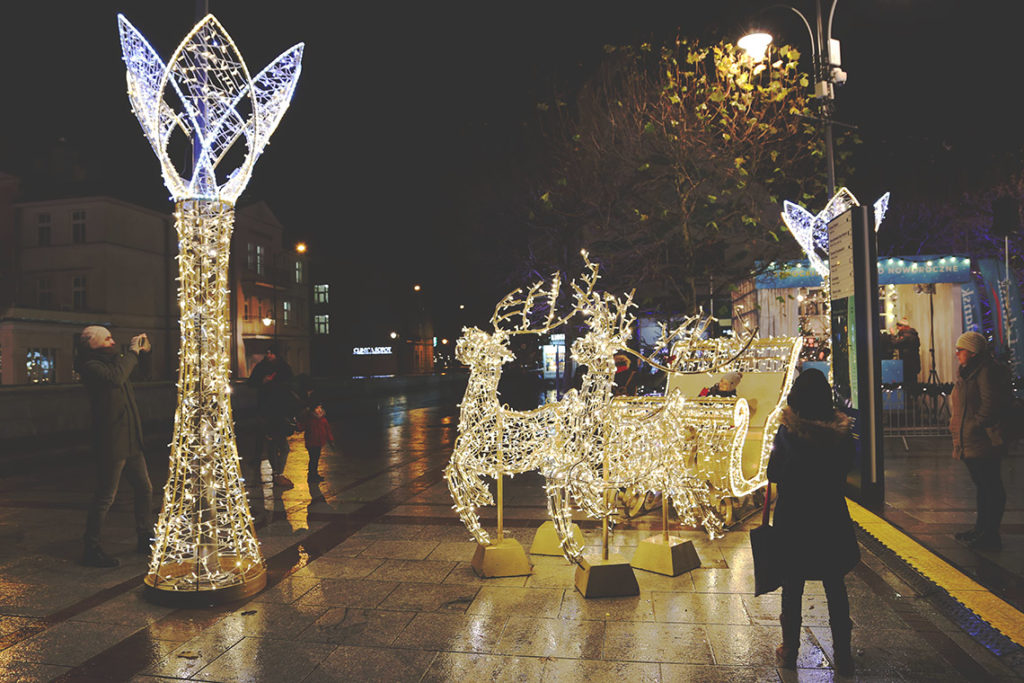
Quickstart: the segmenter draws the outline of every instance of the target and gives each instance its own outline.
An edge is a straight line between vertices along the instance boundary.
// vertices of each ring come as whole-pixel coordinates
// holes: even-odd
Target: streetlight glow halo
[[[737,42],[737,46],[753,59],[756,62],[761,62],[765,60],[768,48],[773,40],[772,34],[762,31],[753,31],[740,38]]]

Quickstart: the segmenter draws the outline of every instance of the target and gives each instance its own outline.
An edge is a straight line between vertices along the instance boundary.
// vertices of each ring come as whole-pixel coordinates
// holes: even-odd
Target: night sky
[[[238,44],[253,74],[295,42],[306,42],[303,72],[292,105],[256,167],[245,199],[265,199],[288,229],[342,271],[400,289],[419,281],[445,301],[472,293],[492,301],[458,247],[467,196],[485,186],[515,183],[523,152],[525,124],[553,78],[569,84],[580,82],[601,57],[603,44],[673,37],[678,31],[703,40],[740,36],[767,2],[731,0],[509,2],[359,3],[210,0],[209,5]],[[1022,142],[1019,64],[1020,3],[941,0],[839,0],[833,27],[850,81],[837,91],[838,119],[858,126],[863,142],[854,156],[855,174],[836,169],[863,202],[891,188],[894,200],[931,189],[943,194],[1003,172],[1005,159],[1018,157]],[[87,1],[6,3],[0,26],[0,51],[6,75],[0,124],[0,169],[26,178],[60,148],[75,157],[96,189],[158,209],[169,207],[158,167],[127,102],[115,14],[122,11],[166,60],[195,21],[195,1]],[[809,56],[807,32],[792,13],[771,9],[760,20]],[[792,3],[813,17],[813,3],[805,0]]]

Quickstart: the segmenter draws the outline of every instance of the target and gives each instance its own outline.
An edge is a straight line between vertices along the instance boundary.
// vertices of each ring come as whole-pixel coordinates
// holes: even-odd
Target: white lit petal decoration
[[[875,231],[878,231],[883,221],[888,209],[890,193],[886,191],[874,204]]]
[[[828,222],[851,208],[860,205],[857,199],[845,186],[839,190],[829,201],[824,209],[815,216],[802,207],[787,200],[783,204],[782,217],[787,227],[802,248],[809,260],[812,268],[824,279],[828,274]],[[883,219],[888,207],[889,193],[885,193],[874,205],[876,232]]]
[[[165,183],[175,201],[186,199],[204,199],[234,202],[248,183],[254,164],[287,108],[299,76],[303,47],[300,43],[284,53],[253,80],[234,42],[214,16],[208,15],[195,26],[178,47],[166,66],[145,38],[120,14],[118,19],[130,100],[145,135],[158,157]],[[191,177],[183,178],[168,154],[168,142],[175,126],[192,137],[199,150]],[[216,172],[225,155],[242,137],[247,151],[240,165],[226,174],[226,182],[219,183]],[[183,111],[177,112],[168,104],[168,99],[181,104]],[[239,110],[250,112],[245,117]]]

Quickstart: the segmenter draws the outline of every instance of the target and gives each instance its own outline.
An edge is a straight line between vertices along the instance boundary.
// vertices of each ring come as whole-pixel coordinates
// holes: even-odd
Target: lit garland
[[[178,239],[180,331],[178,398],[168,478],[145,584],[164,591],[213,591],[265,584],[265,566],[246,499],[233,429],[230,399],[230,332],[227,273],[235,201],[247,185],[256,161],[287,108],[299,75],[303,45],[299,44],[284,53],[253,80],[231,37],[213,16],[208,15],[183,39],[166,66],[146,40],[121,14],[118,19],[130,101],[146,137],[159,160],[164,181],[176,203],[175,216]],[[184,179],[177,171],[167,150],[171,136],[177,128],[193,141],[196,151],[192,176]],[[219,184],[215,171],[234,144],[245,142],[245,159]],[[184,112],[175,112],[165,97],[183,104]]]

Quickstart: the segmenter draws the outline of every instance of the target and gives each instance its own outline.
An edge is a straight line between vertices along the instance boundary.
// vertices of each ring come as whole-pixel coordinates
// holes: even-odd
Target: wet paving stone
[[[79,463],[40,477],[0,478],[1,501],[0,510],[0,680],[47,680],[65,673],[70,680],[97,680],[93,673],[106,670],[116,680],[298,681],[509,680],[603,683],[608,681],[833,681],[832,648],[826,605],[820,581],[806,584],[798,672],[775,669],[774,648],[780,641],[778,592],[754,598],[748,531],[757,520],[746,519],[722,539],[711,541],[702,532],[678,531],[695,544],[702,566],[674,578],[637,570],[639,596],[587,600],[574,588],[575,567],[560,557],[530,557],[534,571],[528,576],[481,579],[469,566],[477,545],[451,510],[451,498],[441,472],[454,444],[456,413],[453,401],[418,407],[409,397],[340,419],[338,447],[321,460],[322,485],[309,489],[304,482],[305,451],[297,434],[286,473],[298,483],[290,492],[257,485],[249,489],[271,580],[267,589],[240,605],[193,609],[158,607],[142,600],[139,584],[147,562],[133,552],[130,487],[123,485],[104,532],[123,565],[115,570],[91,569],[76,564],[90,473]],[[878,557],[865,550],[863,565],[848,576],[858,681],[1021,680],[1022,676],[955,625]],[[1024,548],[1018,549],[1021,506],[1011,495],[1006,550],[997,557],[981,557],[948,540],[974,504],[962,472],[952,469],[926,484],[942,494],[926,493],[919,482],[890,489],[911,514],[915,496],[948,496],[950,511],[920,503],[911,522],[928,544],[940,547],[973,571],[1024,564]],[[505,534],[528,549],[546,512],[541,478],[533,472],[506,482]],[[653,515],[615,526],[611,548],[630,556],[641,540],[657,533],[660,521]],[[601,552],[599,527],[582,519],[588,552]],[[480,509],[486,530],[495,532],[495,508]],[[925,462],[907,455],[895,468],[907,472]],[[969,676],[956,667],[970,661],[981,676]]]

